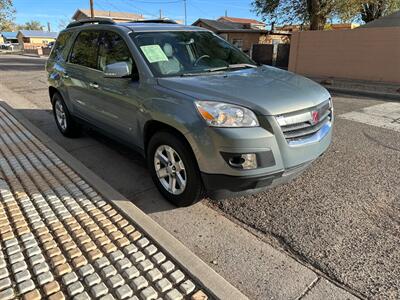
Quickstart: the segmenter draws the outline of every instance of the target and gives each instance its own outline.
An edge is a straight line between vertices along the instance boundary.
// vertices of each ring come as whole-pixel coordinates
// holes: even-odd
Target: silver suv
[[[139,22],[117,23],[104,19],[91,19],[71,23],[60,34],[53,48],[46,66],[50,86],[49,91],[56,123],[62,134],[68,137],[78,136],[82,124],[90,125],[108,135],[133,147],[145,157],[155,185],[167,199],[179,206],[189,205],[200,199],[205,191],[216,198],[244,191],[258,191],[287,181],[297,176],[317,158],[326,151],[331,142],[333,115],[331,96],[323,87],[303,77],[272,67],[258,65],[242,52],[215,34],[202,28],[175,24],[169,21],[153,20]]]

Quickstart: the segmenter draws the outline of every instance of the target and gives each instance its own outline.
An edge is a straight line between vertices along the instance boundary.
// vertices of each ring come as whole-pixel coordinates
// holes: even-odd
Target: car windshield
[[[203,74],[206,72],[219,72],[235,70],[242,68],[247,68],[256,67],[256,63],[245,54],[221,38],[210,32],[204,31],[178,31],[174,32],[155,32],[133,33],[130,35],[156,77],[177,76],[191,76]]]

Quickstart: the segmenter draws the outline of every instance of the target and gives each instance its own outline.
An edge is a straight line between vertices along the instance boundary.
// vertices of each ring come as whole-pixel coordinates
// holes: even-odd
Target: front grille
[[[311,136],[318,132],[324,125],[332,121],[332,107],[329,99],[316,107],[298,112],[281,115],[277,117],[277,121],[280,126],[284,136],[288,142],[301,140],[306,139]],[[315,117],[316,114],[318,118]]]

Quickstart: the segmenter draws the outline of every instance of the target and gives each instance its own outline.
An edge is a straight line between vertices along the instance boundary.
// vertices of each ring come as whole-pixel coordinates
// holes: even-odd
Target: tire
[[[62,97],[59,93],[55,93],[52,98],[53,114],[58,128],[61,133],[65,136],[71,138],[78,137],[80,134],[80,128],[69,112],[67,107]]]
[[[190,206],[200,200],[203,194],[203,185],[198,167],[194,156],[189,147],[186,143],[170,132],[163,131],[154,134],[150,140],[147,149],[147,162],[153,181],[160,192],[167,200],[180,207]],[[170,157],[174,157],[175,163],[171,163]],[[171,187],[175,185],[175,192]]]

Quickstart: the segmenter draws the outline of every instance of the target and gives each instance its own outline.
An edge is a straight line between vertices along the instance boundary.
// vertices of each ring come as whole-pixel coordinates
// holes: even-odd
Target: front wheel
[[[196,202],[201,198],[203,191],[203,186],[198,168],[194,157],[188,146],[176,136],[168,132],[159,132],[152,136],[148,144],[147,159],[152,178],[158,189],[165,198],[176,205],[181,207],[190,205]]]

